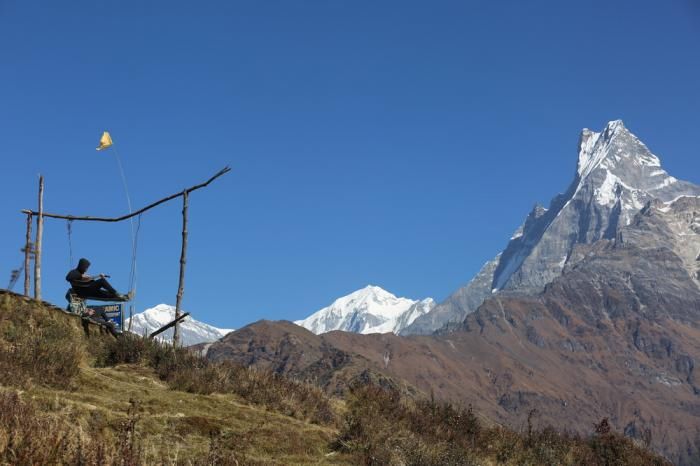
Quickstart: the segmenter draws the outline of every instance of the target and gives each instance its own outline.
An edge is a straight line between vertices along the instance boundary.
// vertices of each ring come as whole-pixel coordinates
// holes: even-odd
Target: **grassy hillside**
[[[228,374],[196,365],[197,359],[185,351],[176,353],[138,337],[116,340],[91,324],[87,336],[79,318],[33,302],[6,295],[0,298],[0,464],[99,464],[317,464],[353,464],[349,455],[333,452],[330,444],[337,433],[335,414],[329,400],[316,389],[240,368]],[[236,386],[226,386],[225,376],[237,378]],[[220,393],[207,393],[218,387]]]
[[[328,398],[320,389],[263,371],[256,371],[228,363],[211,363],[186,350],[175,350],[138,337],[113,338],[94,325],[84,326],[80,319],[50,306],[5,293],[0,295],[0,464],[99,464],[132,465],[149,464],[264,465],[323,464],[469,465],[522,464],[664,464],[662,460],[615,434],[602,423],[590,438],[577,438],[530,425],[523,434],[484,424],[472,411],[431,400],[405,399],[399,391],[367,385],[354,387],[346,400]]]

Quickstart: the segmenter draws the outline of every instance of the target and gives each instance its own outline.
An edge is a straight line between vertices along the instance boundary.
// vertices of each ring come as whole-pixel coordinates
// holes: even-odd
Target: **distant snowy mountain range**
[[[131,332],[138,334],[149,334],[175,319],[175,307],[167,304],[160,304],[134,315],[131,321]],[[201,343],[206,343],[216,341],[234,329],[221,329],[196,320],[191,317],[186,317],[179,326],[182,346],[189,346]],[[173,329],[169,329],[157,337],[163,341],[172,341],[173,335]],[[128,318],[125,327],[128,328],[129,322]]]
[[[363,334],[391,332],[397,334],[413,322],[416,318],[429,312],[436,303],[430,298],[419,301],[398,297],[379,287],[370,285],[334,301],[331,305],[316,312],[305,319],[293,322],[317,334],[338,330]]]
[[[330,305],[295,323],[317,334],[338,330],[363,334],[391,332],[397,334],[407,327],[418,317],[427,313],[435,306],[435,302],[430,298],[422,300],[414,300],[398,297],[379,287],[370,285],[338,299]],[[190,346],[202,343],[209,343],[219,340],[234,329],[222,329],[196,320],[188,316],[180,325],[181,342],[183,346]],[[149,334],[175,319],[175,306],[161,304],[132,316],[131,332],[138,334]],[[174,330],[170,329],[158,336],[159,340],[171,342]],[[130,324],[127,318],[126,327]]]

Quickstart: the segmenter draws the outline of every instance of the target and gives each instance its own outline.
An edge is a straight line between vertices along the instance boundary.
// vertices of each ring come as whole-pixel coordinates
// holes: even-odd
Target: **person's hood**
[[[81,258],[78,263],[77,270],[82,273],[86,272],[90,265],[90,261],[84,258]]]

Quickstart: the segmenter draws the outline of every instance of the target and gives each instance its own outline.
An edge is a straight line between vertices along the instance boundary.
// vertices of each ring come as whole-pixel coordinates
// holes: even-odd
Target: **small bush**
[[[111,339],[100,341],[101,346],[95,353],[97,366],[112,366],[118,364],[137,364],[148,360],[153,352],[157,350],[158,343],[146,338],[138,337],[131,334],[124,333],[116,340]]]
[[[655,456],[650,452],[637,446],[631,439],[620,435],[613,432],[607,418],[603,418],[595,427],[595,434],[589,438],[586,444],[587,449],[591,452],[596,464],[601,466],[616,465],[636,465],[640,464],[655,465],[663,465],[667,464],[664,460]]]
[[[357,385],[351,388],[347,411],[340,432],[333,445],[335,449],[358,455],[362,463],[368,465],[391,464],[424,465],[472,465],[475,457],[468,447],[476,443],[481,427],[471,408],[463,409],[433,400],[414,401],[403,398],[397,389],[363,385]]]

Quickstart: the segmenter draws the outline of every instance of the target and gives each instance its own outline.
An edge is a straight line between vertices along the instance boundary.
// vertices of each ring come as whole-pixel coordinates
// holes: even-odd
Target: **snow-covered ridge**
[[[430,311],[435,305],[434,301],[430,298],[418,301],[396,296],[377,286],[369,286],[337,299],[331,305],[319,310],[305,319],[294,322],[317,334],[338,330],[364,334],[375,333],[398,333],[413,322],[418,317]]]
[[[234,329],[221,329],[196,320],[191,317],[187,317],[179,324],[180,336],[180,341],[183,346],[189,346],[201,343],[212,342],[218,340]],[[131,332],[138,334],[149,334],[166,324],[174,320],[175,312],[175,307],[167,304],[161,304],[134,315],[131,320]],[[173,330],[169,329],[158,336],[157,338],[163,341],[172,341],[173,334]],[[125,328],[129,327],[129,320],[127,318]]]
[[[598,153],[596,154],[594,150],[602,133],[597,133],[586,128],[582,130],[579,146],[579,156],[577,170],[578,175],[582,179],[586,177],[600,160],[599,159],[602,154]]]

